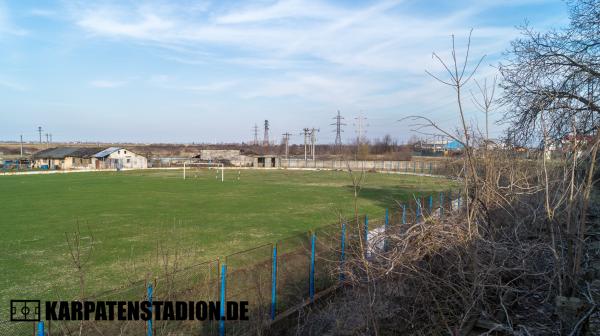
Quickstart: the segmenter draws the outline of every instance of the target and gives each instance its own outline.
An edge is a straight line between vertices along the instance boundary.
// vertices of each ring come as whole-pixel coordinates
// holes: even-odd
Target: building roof
[[[95,154],[102,150],[102,148],[92,147],[54,147],[56,148],[51,148],[40,151],[33,154],[33,159],[62,159],[66,157],[91,158]]]
[[[108,148],[103,150],[99,152],[98,152],[94,155],[93,156],[97,158],[102,158],[106,157],[115,152],[121,149],[120,147],[110,147]]]
[[[445,147],[450,150],[457,150],[462,149],[464,148],[463,144],[456,140],[454,140],[449,142],[448,142]]]

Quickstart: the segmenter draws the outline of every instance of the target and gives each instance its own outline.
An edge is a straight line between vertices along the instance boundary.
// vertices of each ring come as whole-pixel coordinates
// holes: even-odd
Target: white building
[[[102,169],[113,168],[124,169],[122,168],[131,169],[142,169],[148,167],[147,158],[124,148],[116,147],[111,147],[99,152],[94,155],[95,161],[95,169]]]

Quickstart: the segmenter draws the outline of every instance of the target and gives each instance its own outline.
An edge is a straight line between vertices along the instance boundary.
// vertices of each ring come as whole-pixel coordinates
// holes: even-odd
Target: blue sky
[[[273,136],[278,138],[286,131],[297,134],[305,127],[320,127],[319,142],[333,141],[333,117],[339,109],[347,122],[343,141],[355,136],[354,118],[360,113],[368,118],[367,137],[380,137],[387,133],[402,141],[410,138],[410,123],[396,121],[404,116],[414,114],[430,117],[451,131],[456,128],[456,108],[453,91],[430,78],[424,70],[443,76],[442,68],[431,57],[432,50],[448,57],[451,33],[456,35],[459,55],[463,53],[469,30],[473,28],[472,59],[487,55],[477,75],[479,79],[494,77],[494,67],[517,34],[515,27],[526,21],[539,30],[566,25],[568,16],[565,3],[557,0],[413,1],[191,1],[4,1],[0,0],[0,140],[18,139],[21,133],[27,141],[37,139],[36,128],[40,124],[58,141],[202,142],[251,141],[253,126],[269,118]],[[465,100],[469,122],[483,129],[484,114],[477,112],[468,95]],[[492,126],[492,136],[500,135],[502,126]],[[501,118],[501,110],[493,113],[493,120]],[[302,142],[298,134],[293,142]]]

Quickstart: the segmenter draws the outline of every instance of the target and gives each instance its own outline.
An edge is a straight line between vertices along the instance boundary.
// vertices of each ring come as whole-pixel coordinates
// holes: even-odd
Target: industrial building
[[[32,155],[32,167],[38,169],[61,170],[90,169],[121,169],[125,168],[132,169],[142,169],[148,167],[147,160],[144,156],[139,155],[124,148],[116,147],[105,148],[95,147],[56,147],[43,150]]]

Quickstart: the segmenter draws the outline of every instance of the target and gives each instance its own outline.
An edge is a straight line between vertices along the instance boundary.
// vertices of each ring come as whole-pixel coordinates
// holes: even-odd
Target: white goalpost
[[[183,167],[183,178],[185,181],[186,177],[186,170],[190,168],[188,167],[194,166],[198,166],[202,167],[202,166],[210,168],[215,167],[218,169],[220,168],[221,182],[224,182],[224,164],[222,163],[217,163],[197,162],[185,162],[184,160]],[[217,177],[218,179],[218,174]]]

